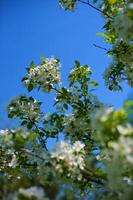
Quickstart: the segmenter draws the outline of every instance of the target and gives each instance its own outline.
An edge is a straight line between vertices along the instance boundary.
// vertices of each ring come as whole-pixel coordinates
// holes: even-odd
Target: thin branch
[[[110,50],[104,47],[94,44],[93,45],[97,48],[99,48],[106,51],[107,52],[111,51]]]
[[[37,124],[29,117],[28,118],[29,121],[31,121],[29,122],[33,124],[40,137],[39,140],[42,145],[45,149],[47,152],[48,150],[48,149],[46,145],[46,142],[43,138],[39,130],[39,128]],[[23,119],[27,120],[27,118],[24,117]]]
[[[37,154],[34,153],[28,149],[24,149],[24,148],[20,150],[24,151],[25,153],[29,153],[28,154],[37,158],[40,160],[44,161],[45,163],[46,160]]]
[[[87,170],[82,170],[81,173],[83,177],[87,180],[95,183],[100,185],[104,185],[103,181],[99,179],[101,178],[97,177],[95,177],[97,176],[93,173]]]
[[[60,90],[55,87],[52,87],[52,89],[56,91],[56,92],[61,94],[62,96],[63,94]]]
[[[89,1],[87,2],[83,0],[76,0],[78,1],[89,6],[99,12],[103,14],[109,18],[111,19],[113,18],[109,15],[103,10],[101,10],[90,3]]]
[[[39,129],[37,125],[34,121],[29,118],[28,119],[32,124],[33,122],[33,124],[35,127],[40,137],[39,141],[40,139],[40,144],[41,142],[46,151],[48,151],[46,144],[46,141],[45,141],[40,133]]]

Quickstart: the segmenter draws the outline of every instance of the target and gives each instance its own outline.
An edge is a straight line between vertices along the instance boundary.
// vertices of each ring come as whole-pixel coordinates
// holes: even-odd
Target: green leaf
[[[30,68],[33,68],[31,69],[35,68],[35,65],[33,60],[30,64]]]
[[[98,86],[98,83],[94,81],[92,81],[89,83],[93,86]]]
[[[33,84],[29,84],[28,86],[28,90],[29,92],[33,90]]]
[[[127,101],[125,104],[126,108],[127,107],[133,106],[133,101]]]
[[[65,102],[63,105],[63,107],[67,110],[68,110],[68,106]]]
[[[22,120],[21,126],[27,125],[28,122],[25,120],[23,122]]]
[[[40,59],[45,62],[46,60],[47,59],[43,56],[40,56]]]
[[[27,128],[30,129],[32,129],[33,125],[31,122],[27,124]]]
[[[102,36],[108,38],[109,36],[109,35],[103,32],[100,32],[95,35],[99,36]]]
[[[23,77],[21,80],[22,82],[26,80],[28,80],[28,78],[27,77]]]
[[[76,60],[75,62],[75,66],[78,67],[80,67],[80,62]]]

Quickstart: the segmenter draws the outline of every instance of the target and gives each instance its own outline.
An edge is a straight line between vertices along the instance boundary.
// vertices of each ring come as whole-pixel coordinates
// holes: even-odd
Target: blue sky
[[[0,71],[1,69],[0,78],[0,127],[4,128],[11,125],[11,121],[7,120],[6,113],[6,105],[12,97],[22,94],[27,94],[26,90],[22,86],[20,80],[25,73],[25,69],[33,59],[37,63],[39,63],[39,56],[43,55],[47,57],[54,56],[61,59],[62,65],[62,75],[64,83],[66,83],[68,73],[73,64],[74,60],[80,60],[82,64],[87,64],[92,67],[93,73],[94,71],[93,77],[99,84],[96,93],[101,101],[113,105],[117,108],[121,106],[129,94],[131,90],[125,83],[123,86],[125,91],[121,92],[111,92],[106,88],[102,79],[102,74],[104,70],[108,65],[111,59],[106,56],[104,51],[94,47],[93,43],[104,46],[103,38],[96,36],[96,32],[102,32],[103,20],[96,11],[84,5],[79,4],[75,13],[67,12],[60,8],[57,0],[0,0]],[[32,92],[31,95],[44,102],[44,107],[47,111],[52,110],[52,98],[42,93]]]

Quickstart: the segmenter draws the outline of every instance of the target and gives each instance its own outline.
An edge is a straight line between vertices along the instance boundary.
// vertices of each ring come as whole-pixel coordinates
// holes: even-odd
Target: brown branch
[[[90,3],[89,1],[87,2],[83,0],[76,0],[78,1],[89,6],[99,12],[103,14],[109,18],[112,19],[112,17],[103,10],[101,10]]]

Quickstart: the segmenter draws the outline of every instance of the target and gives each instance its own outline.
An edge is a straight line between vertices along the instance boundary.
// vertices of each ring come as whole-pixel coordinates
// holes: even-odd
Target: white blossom
[[[31,119],[34,119],[34,121],[39,121],[39,120],[41,116],[40,109],[40,104],[41,106],[40,102],[37,102],[35,98],[23,96],[19,96],[14,99],[12,100],[11,101],[8,106],[8,115],[12,117],[18,117],[22,119],[25,117],[27,118],[27,117]]]
[[[51,158],[53,159],[56,170],[60,173],[63,173],[63,169],[64,167],[67,168],[69,176],[70,176],[70,173],[72,177],[75,176],[75,174],[80,174],[80,177],[83,176],[80,173],[80,170],[83,170],[85,166],[85,157],[84,144],[79,141],[76,141],[73,145],[67,142],[63,141],[61,141],[56,147],[55,151],[53,152],[51,152]]]
[[[47,200],[49,199],[45,197],[45,195],[44,190],[40,187],[39,187],[34,186],[26,189],[24,188],[20,188],[19,190],[19,194],[23,195],[24,197],[33,198],[34,197],[38,199],[36,200]]]
[[[15,154],[13,154],[11,162],[9,163],[9,167],[14,168],[16,168],[18,166],[17,159]]]
[[[129,124],[128,124],[125,126],[118,125],[117,128],[119,132],[123,135],[129,135],[133,134],[133,127]]]
[[[113,108],[111,107],[104,109],[103,115],[101,115],[100,121],[103,122],[104,122],[109,119],[107,118],[111,115],[110,114],[114,113],[113,112]]]
[[[129,163],[133,165],[133,139],[128,137],[125,137],[121,136],[118,141],[119,142],[115,142],[113,145],[114,150],[116,150],[116,152],[119,152],[117,153],[123,156],[125,156],[126,159]]]
[[[73,150],[75,150],[75,152],[79,152],[86,146],[84,144],[79,141],[76,141],[73,145]]]
[[[132,35],[133,27],[133,20],[129,17],[126,15],[127,14],[122,12],[114,18],[114,27],[118,36],[121,39],[125,39],[123,40],[129,41],[133,39],[133,33]]]
[[[0,136],[6,136],[8,134],[9,130],[7,129],[1,129],[0,132]]]
[[[6,146],[12,146],[13,142],[12,139],[12,135],[9,133],[13,130],[6,129],[4,130],[0,130],[0,142],[3,147]]]
[[[53,58],[46,58],[45,62],[35,67],[30,67],[26,77],[28,79],[24,80],[24,84],[26,88],[29,88],[30,85],[32,85],[34,89],[35,88],[40,89],[40,87],[43,91],[48,92],[52,89],[53,84],[60,84],[60,75],[59,70],[61,65],[59,61],[57,59]]]

